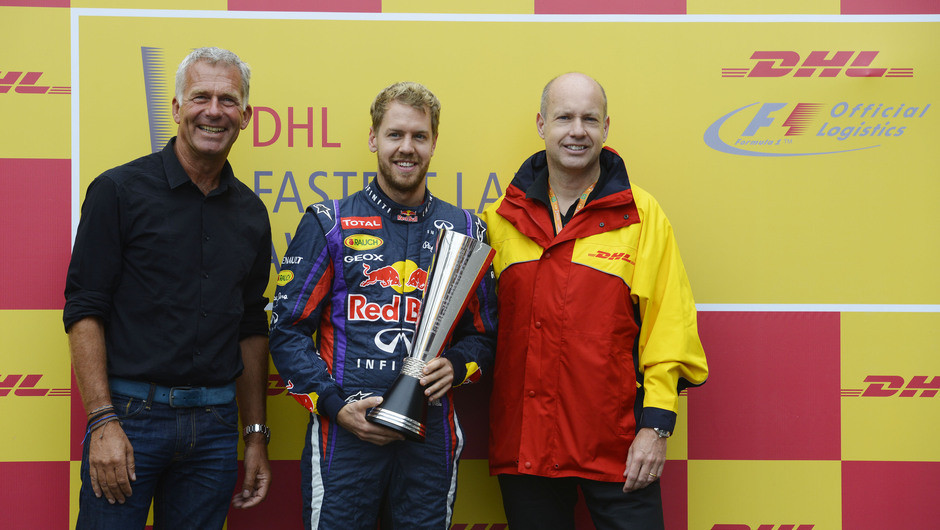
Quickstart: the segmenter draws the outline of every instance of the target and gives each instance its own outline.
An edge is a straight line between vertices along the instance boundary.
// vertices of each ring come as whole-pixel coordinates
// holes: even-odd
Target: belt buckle
[[[169,393],[169,406],[176,408],[185,408],[197,406],[199,398],[202,397],[202,392],[189,386],[179,386],[177,387],[171,387]]]

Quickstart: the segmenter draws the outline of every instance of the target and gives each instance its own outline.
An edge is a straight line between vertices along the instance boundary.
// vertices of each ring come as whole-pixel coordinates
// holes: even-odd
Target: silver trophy
[[[425,438],[425,424],[428,404],[419,381],[425,365],[441,354],[472,294],[486,273],[495,253],[491,247],[481,241],[442,227],[438,235],[436,253],[429,272],[415,335],[408,354],[404,359],[400,373],[383,397],[383,403],[369,412],[366,418],[371,422],[393,429],[411,440],[423,442]]]

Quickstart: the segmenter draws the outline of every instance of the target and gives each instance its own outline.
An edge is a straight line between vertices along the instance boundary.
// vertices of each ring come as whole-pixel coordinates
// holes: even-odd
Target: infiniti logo
[[[410,350],[411,346],[411,337],[415,334],[413,330],[397,328],[391,328],[379,331],[375,336],[374,341],[375,345],[381,350],[388,353],[393,353],[396,349],[400,341],[404,341],[407,349]]]
[[[444,220],[439,219],[434,221],[434,225],[438,230],[442,229],[451,230],[451,232],[454,228],[454,226],[451,222]]]

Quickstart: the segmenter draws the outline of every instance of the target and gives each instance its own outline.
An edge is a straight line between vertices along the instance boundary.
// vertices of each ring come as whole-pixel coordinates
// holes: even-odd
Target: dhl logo
[[[44,72],[0,71],[0,94],[9,93],[12,89],[14,93],[25,94],[71,94],[70,86],[60,86],[38,85],[37,83]]]
[[[903,376],[879,375],[869,375],[863,381],[870,384],[864,389],[841,389],[841,397],[891,397],[895,396],[902,397],[916,397],[919,392],[919,397],[935,397],[940,391],[940,376],[934,376],[928,382],[928,376],[914,376],[908,382]]]
[[[864,77],[909,78],[914,77],[914,68],[871,68],[872,64],[879,53],[878,51],[812,51],[804,58],[796,51],[755,51],[749,58],[758,62],[751,68],[722,68],[722,77],[775,78],[791,76],[796,77],[836,77],[842,74],[848,77]]]
[[[276,374],[269,374],[268,379],[266,393],[269,396],[278,396],[286,393],[288,389],[287,385],[284,382],[280,375]]]
[[[630,254],[621,252],[614,252],[612,253],[604,251],[598,250],[596,252],[587,254],[589,257],[608,260],[611,261],[615,261],[619,260],[628,262],[635,265],[634,261],[632,259]]]
[[[762,524],[755,528],[745,524],[715,524],[710,530],[813,530],[815,526],[814,524],[802,524],[798,525],[790,524],[783,524],[779,525],[769,524]]]
[[[9,396],[11,392],[16,396],[25,397],[66,396],[71,396],[71,388],[43,388],[37,387],[44,374],[9,374],[4,376],[0,374],[0,397]]]

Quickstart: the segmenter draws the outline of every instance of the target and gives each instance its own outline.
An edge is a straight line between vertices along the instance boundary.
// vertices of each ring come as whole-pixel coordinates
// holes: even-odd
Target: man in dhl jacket
[[[490,414],[491,422],[489,453],[491,474],[498,476],[510,529],[574,528],[573,509],[580,489],[597,528],[663,528],[660,478],[665,462],[666,442],[675,426],[679,391],[686,387],[701,385],[707,377],[706,359],[697,332],[695,304],[669,221],[654,198],[629,182],[623,159],[604,145],[609,127],[606,96],[601,85],[587,75],[572,73],[556,77],[545,88],[536,124],[547,148],[525,160],[502,199],[482,214],[490,229],[490,242],[497,251],[494,266],[498,279],[499,331]]]

